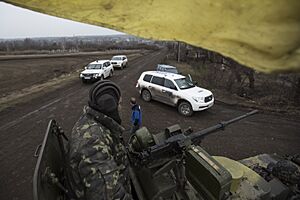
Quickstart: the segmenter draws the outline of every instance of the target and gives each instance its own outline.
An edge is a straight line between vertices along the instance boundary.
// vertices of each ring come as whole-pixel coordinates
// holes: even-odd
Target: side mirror
[[[193,84],[196,85],[199,83],[196,81],[192,81]]]
[[[85,71],[87,68],[88,67],[84,67]]]

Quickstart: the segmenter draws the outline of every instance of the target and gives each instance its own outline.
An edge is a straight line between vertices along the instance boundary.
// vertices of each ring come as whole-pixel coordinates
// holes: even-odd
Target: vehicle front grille
[[[117,64],[117,62],[111,62],[111,64]]]
[[[93,77],[93,74],[83,74],[83,76],[88,77]]]
[[[212,95],[205,97],[204,101],[205,103],[210,101],[214,98],[213,97]]]

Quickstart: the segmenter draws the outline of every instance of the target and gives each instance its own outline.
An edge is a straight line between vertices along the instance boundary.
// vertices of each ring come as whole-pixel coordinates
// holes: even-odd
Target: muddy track
[[[24,102],[0,112],[0,187],[0,199],[7,200],[13,199],[28,200],[32,200],[32,177],[36,160],[33,156],[36,147],[42,140],[49,120],[54,118],[59,122],[67,134],[71,131],[73,125],[79,117],[82,111],[82,107],[86,104],[88,91],[92,84],[84,84],[78,79],[68,83],[62,87],[50,92],[44,91],[37,97],[28,102]],[[265,152],[268,153],[277,152],[280,154],[291,154],[300,152],[300,136],[299,132],[300,128],[300,122],[295,119],[265,114],[258,114],[245,120],[228,127],[225,131],[217,133],[206,138],[202,144],[206,150],[215,155],[222,155],[237,159]],[[135,87],[136,82],[142,71],[153,69],[164,57],[167,51],[163,50],[143,55],[136,59],[130,62],[129,66],[123,70],[116,70],[114,76],[110,79],[120,85],[123,97],[122,108],[122,116],[123,124],[126,129],[130,128],[129,121],[130,111],[129,98],[133,96],[137,97],[143,112],[143,125],[147,126],[150,131],[157,132],[172,124],[178,123],[184,128],[191,126],[195,130],[202,129],[223,120],[227,120],[244,113],[250,110],[243,108],[216,103],[209,111],[199,112],[189,118],[182,117],[177,112],[175,108],[156,102],[144,102],[140,99]]]

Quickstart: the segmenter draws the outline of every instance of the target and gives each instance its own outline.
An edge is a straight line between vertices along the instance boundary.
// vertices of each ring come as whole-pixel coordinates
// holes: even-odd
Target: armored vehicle
[[[195,199],[213,200],[234,199],[275,199],[282,200],[289,199],[294,200],[300,198],[299,188],[300,180],[300,155],[281,157],[275,154],[273,155],[263,154],[237,161],[221,156],[212,156],[203,149],[200,145],[202,139],[208,135],[219,130],[223,130],[225,126],[256,113],[258,111],[253,111],[228,121],[218,123],[216,125],[194,133],[191,129],[184,130],[178,125],[170,126],[160,133],[152,134],[144,127],[140,129],[133,135],[129,138],[127,146],[129,159],[131,164],[130,171],[134,198],[141,200],[182,199],[186,200]],[[51,120],[48,126],[43,143],[37,149],[35,154],[38,158],[34,174],[33,185],[33,192],[34,200],[45,200],[72,199],[73,196],[68,177],[68,167],[66,164],[66,153],[65,146],[68,141],[63,131],[55,121]]]

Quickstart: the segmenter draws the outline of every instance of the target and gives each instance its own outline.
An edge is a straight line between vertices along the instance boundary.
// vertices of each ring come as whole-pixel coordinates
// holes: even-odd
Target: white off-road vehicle
[[[176,67],[168,65],[162,64],[158,64],[156,70],[157,71],[167,72],[172,73],[179,74],[179,73]]]
[[[152,99],[177,107],[179,113],[185,116],[191,116],[194,111],[199,111],[207,109],[213,106],[214,102],[214,98],[212,92],[206,89],[198,87],[189,80],[191,79],[182,75],[173,73],[154,71],[147,71],[143,72],[138,80],[136,85],[143,100],[148,101]]]
[[[115,55],[117,56],[113,56],[111,60],[111,64],[112,64],[114,68],[120,68],[122,69],[127,66],[128,59],[127,58],[125,55]]]
[[[90,81],[97,80],[102,80],[105,78],[110,77],[113,75],[114,69],[109,60],[98,60],[88,64],[85,68],[85,70],[80,73],[80,77],[84,83],[88,81],[89,79]]]

